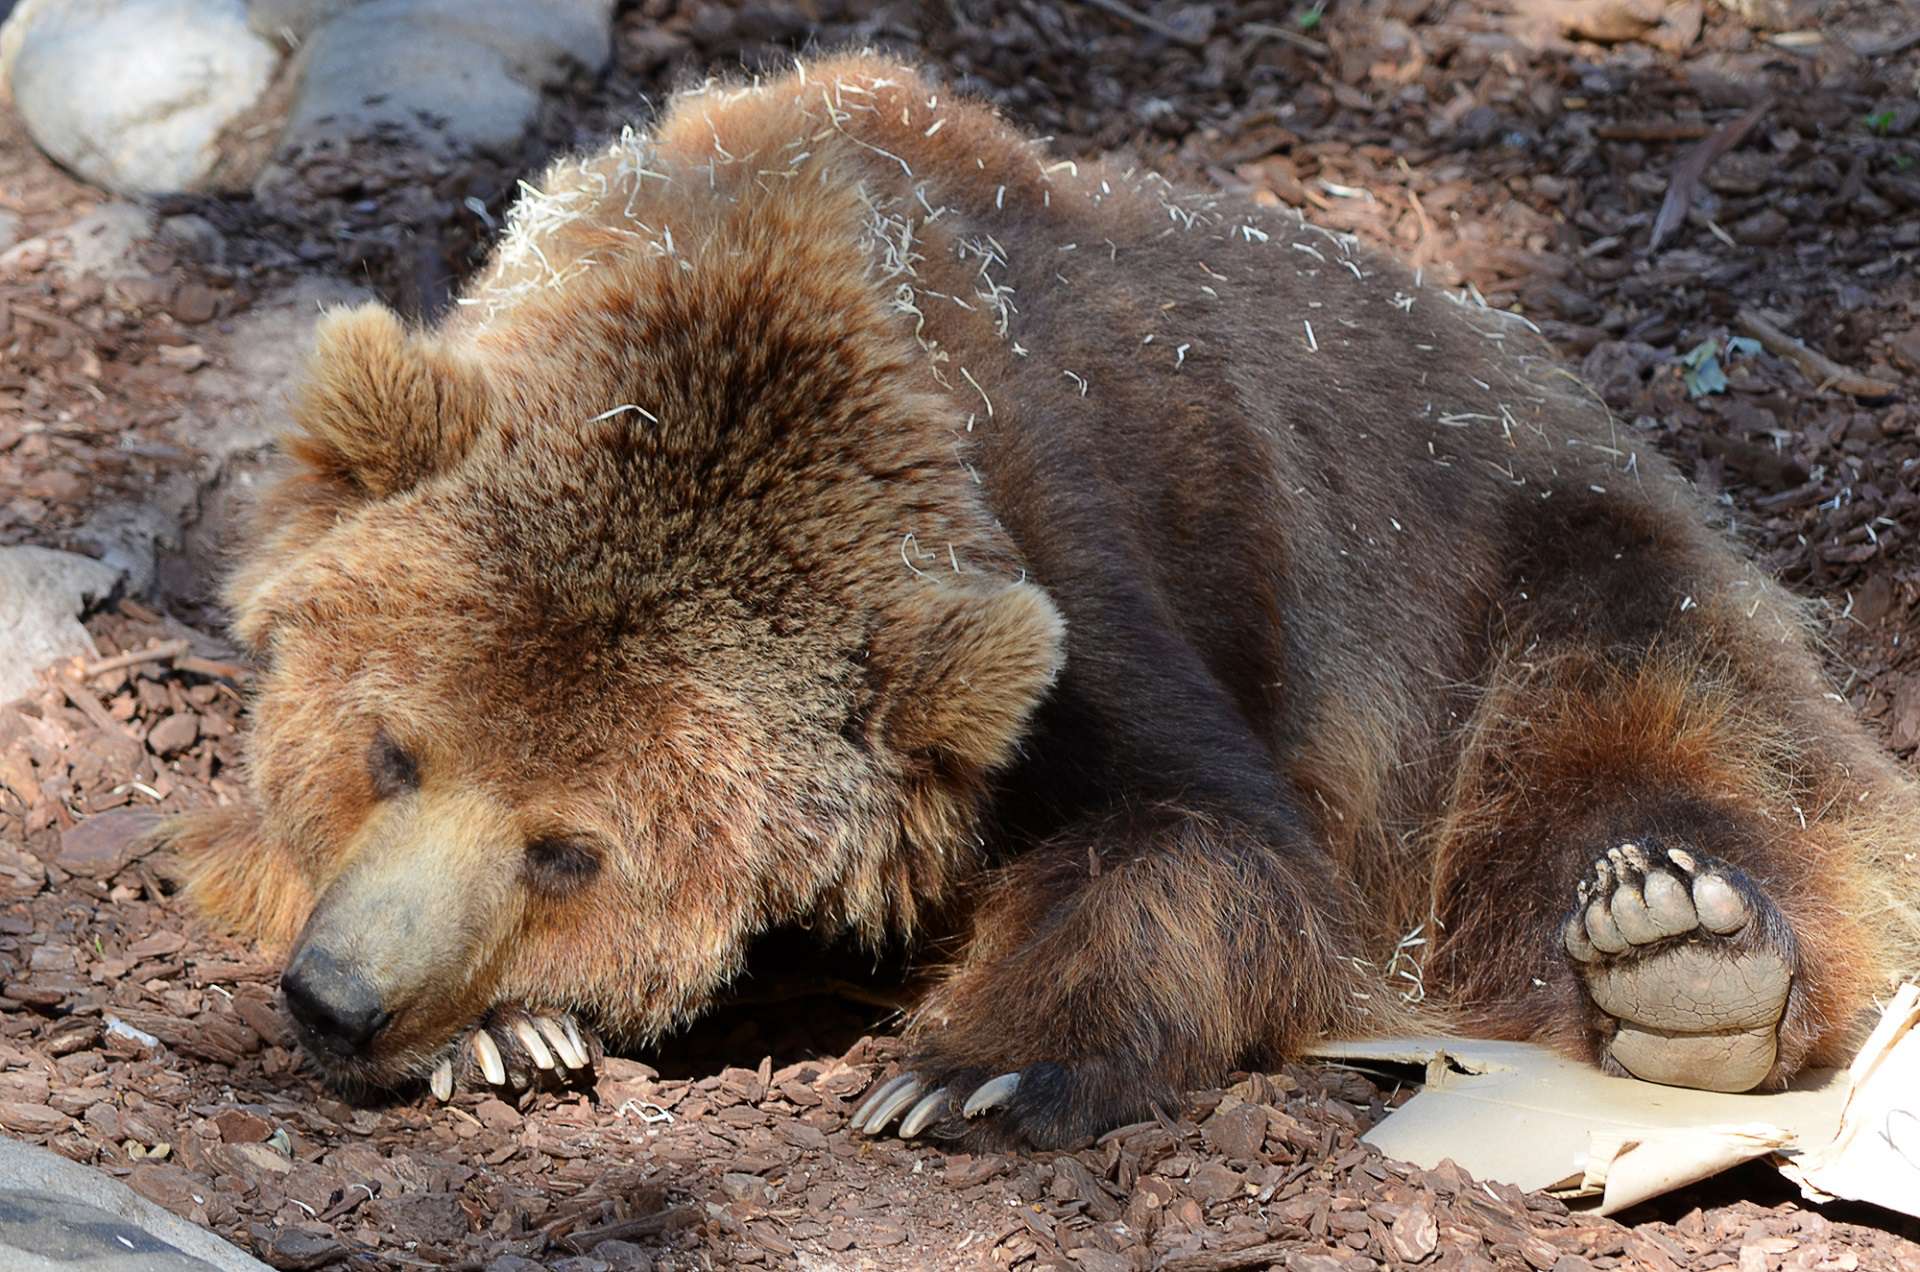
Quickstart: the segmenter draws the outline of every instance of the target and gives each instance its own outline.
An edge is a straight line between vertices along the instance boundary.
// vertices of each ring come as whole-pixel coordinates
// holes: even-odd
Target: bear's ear
[[[305,384],[294,404],[295,432],[285,445],[290,455],[316,475],[377,499],[400,493],[461,459],[477,435],[487,414],[487,391],[476,371],[430,337],[409,333],[396,314],[375,302],[329,313],[320,321]]]
[[[934,754],[975,773],[984,773],[1010,762],[1032,715],[1059,674],[1065,659],[1064,620],[1048,595],[1039,587],[1023,581],[989,593],[932,588],[915,596],[902,620],[897,659],[875,649],[879,669],[891,680],[881,731],[890,748],[901,754]]]
[[[189,899],[211,921],[243,938],[280,949],[290,945],[315,903],[312,886],[287,853],[264,834],[257,811],[246,805],[232,805],[198,810],[168,819],[156,829],[155,839],[178,853]]]

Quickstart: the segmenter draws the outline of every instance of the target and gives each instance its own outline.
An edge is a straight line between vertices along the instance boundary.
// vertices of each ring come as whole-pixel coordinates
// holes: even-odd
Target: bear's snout
[[[281,986],[290,1014],[311,1033],[319,1046],[347,1058],[363,1053],[378,1033],[394,1018],[384,1005],[376,987],[365,977],[324,950],[305,944],[295,955],[283,973]]]

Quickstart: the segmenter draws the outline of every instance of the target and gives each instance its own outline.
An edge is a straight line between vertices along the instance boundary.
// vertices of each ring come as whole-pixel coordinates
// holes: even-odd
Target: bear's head
[[[327,316],[286,445],[287,469],[268,493],[228,596],[239,634],[262,661],[247,747],[249,802],[180,827],[193,893],[213,916],[265,940],[285,939],[307,1049],[336,1081],[387,1086],[427,1072],[459,1033],[499,1004],[576,1013],[615,1036],[646,1038],[696,1013],[734,973],[753,935],[792,922],[879,936],[906,929],[970,867],[976,806],[1062,664],[1062,620],[984,508],[955,451],[949,409],[919,386],[925,363],[860,281],[860,260],[836,254],[810,229],[808,243],[783,253],[715,250],[699,270],[608,270],[518,304],[510,318],[417,331],[376,305]]]

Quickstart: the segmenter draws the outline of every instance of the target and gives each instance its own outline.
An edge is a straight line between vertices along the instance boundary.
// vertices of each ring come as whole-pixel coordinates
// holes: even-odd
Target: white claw
[[[970,1119],[978,1116],[1004,1103],[1015,1093],[1020,1081],[1020,1073],[1016,1071],[1001,1075],[983,1084],[967,1099],[962,1110],[963,1116]]]
[[[587,1067],[586,1057],[572,1042],[556,1021],[546,1017],[536,1017],[534,1023],[568,1068],[583,1070]]]
[[[502,1056],[496,1043],[484,1028],[475,1031],[470,1046],[488,1084],[496,1086],[506,1085],[507,1076]]]
[[[890,1078],[875,1088],[860,1103],[860,1108],[852,1110],[851,1127],[858,1131],[879,1107],[879,1103],[907,1084],[912,1078],[912,1074],[901,1074],[895,1078]]]
[[[948,1088],[941,1087],[922,1097],[901,1120],[898,1130],[899,1137],[910,1140],[917,1135],[944,1110],[950,1101]]]
[[[925,1089],[924,1085],[916,1076],[908,1075],[907,1081],[877,1107],[862,1128],[867,1134],[880,1134],[903,1111],[920,1097]]]
[[[850,1121],[851,1127],[857,1131],[865,1131],[867,1123],[874,1112],[902,1087],[913,1081],[912,1074],[901,1074],[875,1089],[856,1109]]]
[[[581,1061],[580,1067],[588,1067],[591,1062],[591,1050],[583,1033],[571,1017],[562,1017],[559,1023]]]
[[[443,1103],[452,1100],[454,1077],[451,1059],[443,1059],[435,1069],[430,1078],[430,1089],[434,1097]]]
[[[554,1066],[554,1058],[539,1033],[530,1022],[524,1019],[515,1020],[512,1028],[516,1037],[527,1051],[536,1067],[542,1070],[551,1070]]]
[[[1575,913],[1565,924],[1563,930],[1563,938],[1566,950],[1571,957],[1580,962],[1590,962],[1596,959],[1597,951],[1587,936],[1584,919],[1584,910]]]

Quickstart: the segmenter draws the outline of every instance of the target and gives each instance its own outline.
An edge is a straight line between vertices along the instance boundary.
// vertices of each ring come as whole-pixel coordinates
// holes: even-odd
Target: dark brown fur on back
[[[181,835],[202,850],[199,894],[213,912],[284,940],[307,916],[356,915],[350,943],[406,1017],[351,1073],[387,1082],[423,1070],[455,1029],[503,1002],[580,1012],[614,1033],[647,1036],[701,1009],[765,927],[808,921],[881,939],[964,913],[968,944],[908,1028],[919,1069],[954,1087],[1013,1069],[1029,1074],[1001,1125],[1027,1142],[1063,1143],[1312,1037],[1397,1027],[1420,1009],[1593,1054],[1596,1022],[1555,935],[1580,872],[1618,836],[1679,836],[1744,869],[1782,907],[1805,958],[1776,1076],[1843,1053],[1872,997],[1915,946],[1902,861],[1920,831],[1911,784],[1831,702],[1793,604],[1725,545],[1677,474],[1554,366],[1523,322],[1438,293],[1338,236],[1122,167],[1058,162],[987,112],[890,63],[844,58],[759,88],[715,87],[679,98],[654,133],[549,171],[453,319],[425,334],[365,310],[330,319],[258,550],[231,589],[240,631],[271,659],[251,746],[256,809]],[[437,960],[389,958],[355,890],[431,877],[420,904],[452,911]],[[564,895],[527,881],[523,852],[560,834],[588,843],[598,874]],[[420,759],[418,791],[384,799],[363,770],[381,728]]]

